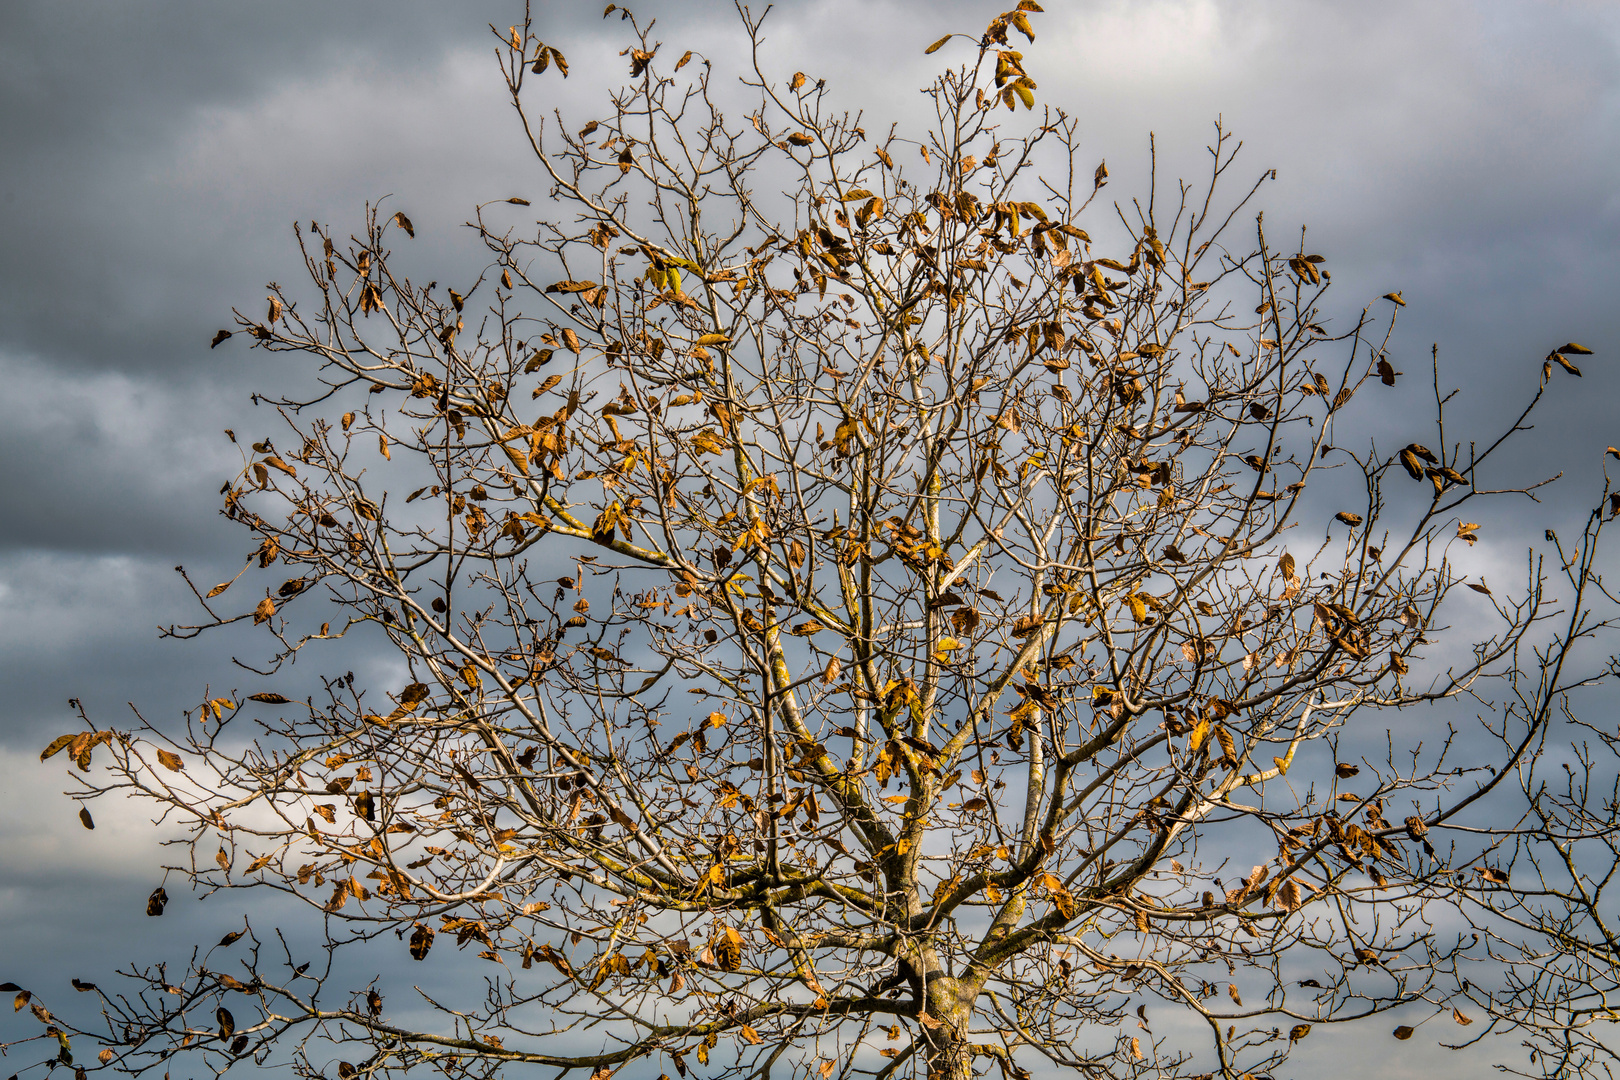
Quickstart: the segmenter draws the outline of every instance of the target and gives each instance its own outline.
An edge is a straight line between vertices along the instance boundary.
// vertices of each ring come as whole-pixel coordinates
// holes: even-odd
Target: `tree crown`
[[[202,953],[178,984],[164,968],[134,970],[144,991],[105,995],[111,1061],[133,1072],[191,1048],[218,1070],[289,1041],[300,1072],[379,1073],[428,1066],[459,1077],[527,1062],[606,1075],[634,1063],[733,1075],[916,1071],[959,1080],[979,1061],[1021,1078],[1044,1061],[1098,1075],[1266,1072],[1318,1023],[1364,1017],[1424,999],[1544,1032],[1549,998],[1473,990],[1460,973],[1479,945],[1441,931],[1435,911],[1468,911],[1483,924],[1511,880],[1474,833],[1484,807],[1517,795],[1569,690],[1568,651],[1608,626],[1590,610],[1603,507],[1558,568],[1575,594],[1556,607],[1538,561],[1520,598],[1459,575],[1449,550],[1476,542],[1473,503],[1535,491],[1494,487],[1493,467],[1578,345],[1554,351],[1522,416],[1490,440],[1448,436],[1439,392],[1432,449],[1354,447],[1355,397],[1397,384],[1387,345],[1402,298],[1394,292],[1340,326],[1323,313],[1331,273],[1304,241],[1278,248],[1247,209],[1264,179],[1226,195],[1238,145],[1217,125],[1206,177],[1112,203],[1105,167],[1081,160],[1076,118],[1043,105],[1015,43],[1041,8],[1027,0],[960,44],[968,58],[928,88],[935,123],[921,140],[869,132],[816,81],[767,77],[752,16],[751,112],[728,116],[708,58],[670,55],[628,11],[630,81],[583,127],[533,108],[534,84],[569,70],[528,21],[499,34],[498,63],[547,190],[534,228],[511,224],[517,196],[477,208],[489,268],[465,287],[414,284],[395,268],[412,221],[374,206],[356,236],[299,229],[308,282],[236,321],[255,348],[311,360],[322,392],[275,399],[286,433],[248,446],[223,508],[256,542],[243,573],[273,582],[247,604],[231,581],[196,592],[208,617],[179,637],[251,621],[274,641],[262,686],[204,702],[183,730],[89,731],[52,742],[84,765],[105,744],[113,779],[86,776],[80,797],[130,791],[187,823],[194,886],[279,890],[321,917],[330,950],[396,936],[416,961],[455,944],[493,962],[483,1002],[437,1003],[431,1020],[393,1020],[377,988],[261,950]],[[1340,754],[1350,736],[1412,706],[1487,692],[1508,688],[1477,752],[1448,730],[1357,763]],[[351,635],[382,645],[403,676],[369,687],[349,673],[296,700],[269,687]],[[1205,1045],[1153,1033],[1139,1006],[1158,1000],[1201,1021]],[[1497,621],[1450,629],[1441,618],[1484,594]]]

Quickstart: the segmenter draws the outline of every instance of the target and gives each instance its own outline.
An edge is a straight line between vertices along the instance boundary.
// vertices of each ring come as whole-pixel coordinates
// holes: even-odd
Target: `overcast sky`
[[[140,912],[161,857],[152,828],[107,806],[93,835],[79,828],[57,763],[38,765],[39,747],[71,723],[65,699],[80,696],[102,725],[124,725],[129,701],[158,719],[232,685],[230,641],[160,642],[153,627],[188,615],[177,563],[204,579],[239,562],[242,539],[219,519],[217,490],[238,461],[219,431],[270,432],[247,398],[289,376],[260,353],[206,344],[234,307],[261,308],[266,281],[300,278],[290,223],[315,218],[346,234],[359,226],[365,201],[388,195],[419,229],[413,255],[443,281],[479,266],[464,223],[477,201],[544,192],[503,101],[486,24],[516,21],[516,3],[0,3],[0,692],[0,980],[52,986],[105,969],[110,959],[158,959],[165,945]],[[1312,248],[1329,256],[1340,319],[1391,288],[1409,300],[1395,348],[1397,367],[1417,372],[1437,341],[1450,383],[1467,386],[1462,413],[1484,419],[1532,388],[1547,349],[1572,339],[1594,347],[1583,382],[1563,381],[1524,467],[1567,468],[1567,479],[1523,529],[1572,521],[1596,494],[1603,446],[1620,442],[1615,368],[1620,288],[1620,5],[1600,0],[1405,3],[1325,0],[1048,0],[1026,63],[1046,100],[1079,117],[1088,154],[1108,161],[1120,193],[1142,174],[1150,130],[1170,165],[1195,165],[1217,115],[1246,141],[1244,174],[1279,169],[1263,205],[1278,235],[1308,223]],[[994,5],[815,0],[782,4],[766,25],[779,73],[826,77],[841,103],[905,120],[937,60],[921,48],[947,30],[979,31]],[[621,71],[619,27],[590,3],[538,5],[538,33],[570,56],[572,78],[547,84],[561,108],[594,108]],[[639,4],[672,50],[696,49],[724,66],[741,39],[728,3]],[[1381,1075],[1466,1075],[1474,1069],[1417,1040],[1377,1054]],[[1320,1038],[1297,1060],[1301,1076],[1366,1075],[1350,1034]],[[1471,555],[1482,569],[1523,565],[1520,537],[1493,536]],[[198,914],[209,925],[240,920],[241,907]],[[1380,422],[1393,429],[1408,421],[1397,406]]]

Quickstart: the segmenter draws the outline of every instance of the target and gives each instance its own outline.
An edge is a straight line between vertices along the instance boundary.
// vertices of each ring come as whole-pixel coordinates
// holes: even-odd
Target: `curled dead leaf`
[[[1421,480],[1424,474],[1422,465],[1416,455],[1409,449],[1403,449],[1398,456],[1402,465],[1414,480]]]
[[[1566,358],[1562,352],[1553,352],[1548,355],[1547,360],[1548,363],[1555,363],[1568,372],[1578,377],[1583,377],[1582,373],[1578,367]]]
[[[77,737],[74,733],[57,737],[50,742],[40,756],[42,763],[69,746]]]

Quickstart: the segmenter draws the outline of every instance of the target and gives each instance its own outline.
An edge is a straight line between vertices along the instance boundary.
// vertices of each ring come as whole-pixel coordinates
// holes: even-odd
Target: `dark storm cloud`
[[[105,551],[152,554],[171,560],[216,549],[227,536],[217,520],[215,488],[240,465],[213,420],[222,413],[239,409],[238,403],[202,389],[115,371],[76,372],[69,377],[44,363],[6,363],[6,397],[0,409],[0,504],[10,509],[0,533],[0,551],[17,548],[58,552]]]
[[[492,158],[514,160],[508,116],[501,110],[488,23],[505,25],[521,15],[519,3],[371,4],[284,3],[225,8],[210,4],[8,4],[0,13],[0,202],[6,218],[5,258],[0,261],[0,342],[8,353],[48,357],[50,364],[173,372],[210,363],[200,344],[233,304],[247,301],[275,265],[285,266],[292,219],[353,220],[363,200],[392,191],[443,212],[446,230],[463,220]],[[539,30],[575,42],[599,34],[584,5],[535,5]]]
[[[193,349],[176,350],[176,322],[196,329],[214,315],[198,305],[219,295],[204,287],[226,269],[228,281],[248,268],[219,264],[224,251],[200,251],[196,240],[217,231],[217,224],[201,222],[187,192],[155,183],[181,135],[202,110],[238,105],[289,81],[309,81],[337,68],[366,63],[395,70],[434,59],[447,44],[475,38],[481,24],[425,4],[410,22],[388,18],[378,5],[276,4],[225,10],[211,4],[104,5],[13,4],[5,6],[0,41],[0,136],[6,148],[0,178],[7,220],[7,256],[0,265],[0,311],[8,351],[44,354],[56,365],[144,367],[198,361]]]
[[[484,257],[461,225],[475,201],[538,191],[503,104],[486,22],[508,23],[522,11],[517,5],[284,4],[236,9],[205,5],[8,5],[0,9],[0,200],[5,226],[0,245],[0,612],[5,620],[0,740],[30,747],[60,716],[66,696],[81,695],[109,724],[126,700],[171,716],[207,682],[233,677],[225,644],[158,642],[155,627],[196,615],[172,567],[183,562],[206,583],[233,575],[244,539],[219,518],[217,489],[242,463],[222,428],[256,439],[281,432],[276,416],[249,401],[251,390],[284,390],[309,378],[302,367],[241,348],[240,338],[212,351],[205,342],[236,305],[252,311],[263,304],[265,281],[281,279],[296,290],[301,272],[289,225],[312,218],[333,222],[340,236],[361,226],[365,201],[389,194],[415,218],[419,237],[400,255],[429,278],[477,273]],[[569,5],[537,9],[537,26],[588,71],[613,55],[597,13]],[[583,79],[547,90],[564,102]]]

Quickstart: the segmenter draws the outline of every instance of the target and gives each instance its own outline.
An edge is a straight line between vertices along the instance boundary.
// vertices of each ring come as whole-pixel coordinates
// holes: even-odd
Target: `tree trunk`
[[[928,1080],[972,1080],[973,1049],[967,1037],[971,1015],[972,993],[957,980],[937,973],[927,979],[925,1001],[931,1023],[923,1022],[922,1028]]]
[[[926,1037],[925,1047],[928,1080],[972,1080],[972,1050],[967,1040],[943,1031],[943,1023],[940,1031],[929,1031]]]

